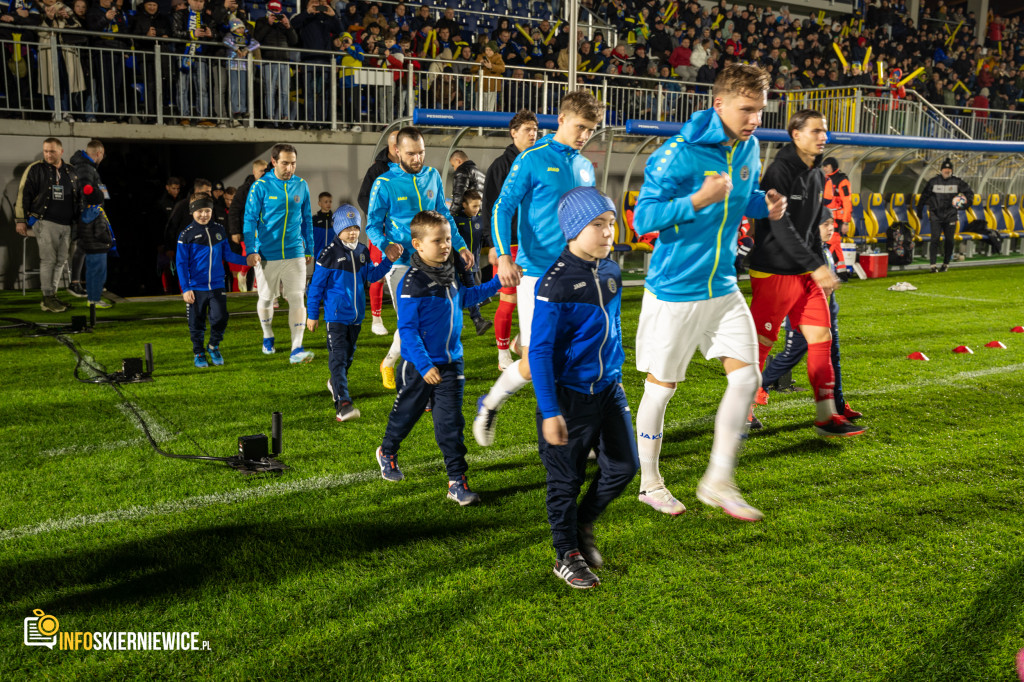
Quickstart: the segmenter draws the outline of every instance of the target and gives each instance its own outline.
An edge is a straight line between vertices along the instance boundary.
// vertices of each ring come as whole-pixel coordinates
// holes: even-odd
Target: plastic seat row
[[[843,236],[844,241],[859,244],[873,244],[886,241],[888,230],[894,223],[901,222],[909,224],[914,232],[916,241],[931,240],[931,226],[927,211],[920,215],[915,208],[921,195],[914,194],[909,204],[907,194],[889,194],[888,198],[878,193],[852,194],[852,220]],[[1004,238],[1024,237],[1024,220],[1022,216],[1024,195],[989,194],[984,202],[981,195],[975,194],[972,205],[958,210],[957,223],[954,239],[958,242],[982,240],[982,235],[968,229],[969,225],[978,220],[984,221],[988,229],[995,230]]]

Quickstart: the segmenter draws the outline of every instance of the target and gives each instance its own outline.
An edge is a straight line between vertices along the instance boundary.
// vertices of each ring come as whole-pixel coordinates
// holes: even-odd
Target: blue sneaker
[[[376,451],[376,460],[381,472],[382,478],[387,481],[396,482],[403,480],[404,476],[398,467],[395,456],[387,456],[382,453],[382,448],[378,447]]]
[[[274,336],[269,338],[264,338],[263,341],[262,352],[267,355],[274,354],[276,351],[274,343],[275,341]]]
[[[461,506],[466,506],[480,503],[481,498],[478,494],[469,489],[467,482],[466,476],[462,475],[456,480],[449,481],[447,495],[448,499],[455,501]]]
[[[194,366],[197,368],[208,368],[209,364],[204,353],[199,353],[194,356]]]
[[[224,365],[224,360],[222,355],[219,350],[219,347],[208,346],[207,348],[210,358],[210,363],[216,366],[220,366]]]
[[[289,362],[292,364],[308,363],[312,361],[314,357],[314,353],[311,351],[305,351],[301,346],[291,352]]]

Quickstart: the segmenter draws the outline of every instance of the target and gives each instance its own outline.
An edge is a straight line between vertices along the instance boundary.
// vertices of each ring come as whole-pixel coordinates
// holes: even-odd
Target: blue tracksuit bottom
[[[547,513],[558,558],[562,558],[569,550],[578,549],[577,526],[592,524],[615,498],[619,496],[632,480],[639,467],[639,461],[631,414],[626,397],[620,385],[613,384],[597,394],[585,394],[557,386],[557,400],[568,429],[568,443],[564,446],[552,446],[544,439],[542,429],[543,417],[539,410],[536,415],[540,455],[547,472]],[[597,452],[598,470],[582,501],[576,503],[586,477],[587,458],[591,449]]]
[[[805,338],[799,330],[791,328],[788,317],[785,322],[786,331],[784,348],[766,367],[762,375],[762,387],[766,388],[776,382],[785,372],[790,370],[797,365],[807,352],[807,343]],[[843,414],[845,403],[842,385],[838,323],[838,316],[839,306],[833,293],[829,300],[829,304],[831,324],[831,359],[835,376],[835,384],[834,395],[836,407],[839,414]]]
[[[455,480],[466,473],[468,466],[465,457],[467,450],[464,443],[465,420],[462,411],[465,378],[462,358],[452,362],[435,365],[441,374],[441,381],[436,385],[427,384],[414,365],[403,360],[395,368],[397,394],[388,421],[381,448],[384,455],[397,455],[401,443],[422,416],[431,398],[433,402],[432,416],[434,424],[435,439],[442,452],[449,480]]]
[[[348,388],[347,373],[352,364],[359,334],[361,329],[361,325],[348,325],[340,323],[326,323],[327,331],[328,365],[336,408],[345,402],[351,402]]]
[[[207,319],[209,316],[210,328],[209,346],[214,347],[219,347],[228,323],[228,313],[226,307],[226,297],[223,289],[215,289],[208,291],[193,290],[195,301],[191,304],[186,304],[189,330],[193,346],[193,353],[198,355],[205,352],[204,338]]]

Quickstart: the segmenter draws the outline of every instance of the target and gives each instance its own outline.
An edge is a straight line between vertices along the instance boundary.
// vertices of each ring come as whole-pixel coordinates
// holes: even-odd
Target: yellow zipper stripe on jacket
[[[282,232],[282,241],[281,245],[282,249],[282,259],[285,258],[285,237],[287,230],[289,207],[289,200],[287,186],[287,181],[283,182],[284,191],[285,215],[284,226]]]
[[[719,229],[717,237],[717,242],[714,265],[708,280],[708,290],[709,298],[713,298],[713,279],[716,273],[720,260],[722,245],[722,238],[724,230],[728,217],[728,195],[724,202],[724,212],[722,222]],[[732,155],[739,141],[735,141],[727,152],[727,163],[728,173],[731,180],[732,172]]]

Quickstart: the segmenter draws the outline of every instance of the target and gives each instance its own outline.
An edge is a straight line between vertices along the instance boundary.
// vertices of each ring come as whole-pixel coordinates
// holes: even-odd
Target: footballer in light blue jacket
[[[453,245],[460,254],[468,249],[445,202],[442,178],[437,170],[431,167],[421,165],[417,170],[414,166],[409,173],[400,163],[390,163],[389,170],[374,181],[370,195],[366,231],[371,242],[383,253],[390,243],[400,244],[405,251],[395,264],[408,266],[413,252],[409,225],[414,215],[425,210],[434,210],[441,214],[450,224]]]
[[[249,254],[258,253],[264,260],[271,261],[314,256],[314,245],[310,193],[306,181],[286,171],[287,178],[279,178],[280,169],[272,168],[251,186],[246,202],[243,225],[244,239]]]
[[[646,280],[646,288],[661,301],[691,301],[708,299],[738,291],[735,267],[738,229],[742,217],[761,218],[769,216],[764,194],[758,187],[761,169],[758,139],[752,135],[743,141],[731,140],[718,113],[713,108],[695,113],[675,136],[670,137],[648,160],[634,215],[634,227],[639,235],[660,231]],[[705,177],[728,173],[733,185],[727,200],[715,202],[695,211],[691,198],[703,185]]]
[[[548,134],[516,157],[492,210],[492,241],[500,256],[511,255],[511,220],[518,210],[519,221],[518,232],[519,247],[516,262],[523,270],[523,275],[538,277],[548,270],[565,248],[566,242],[558,222],[557,207],[559,199],[569,190],[583,186],[595,186],[595,173],[593,164],[574,147],[557,141],[554,134]]]

